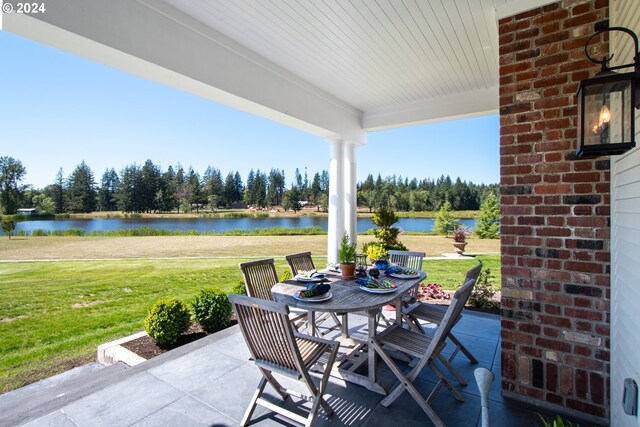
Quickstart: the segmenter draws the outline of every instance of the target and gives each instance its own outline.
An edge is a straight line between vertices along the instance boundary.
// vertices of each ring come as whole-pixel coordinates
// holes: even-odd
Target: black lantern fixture
[[[640,107],[640,53],[638,47],[638,38],[635,33],[624,27],[609,27],[606,21],[603,25],[596,26],[597,32],[589,38],[585,46],[585,54],[592,62],[601,64],[601,71],[594,77],[580,82],[577,93],[578,107],[578,147],[576,152],[577,156],[588,155],[610,155],[621,154],[635,146],[635,109]],[[613,54],[600,60],[595,59],[589,55],[588,47],[593,38],[603,33],[612,31],[622,31],[633,38],[635,49],[634,63],[617,66],[608,67],[607,63],[613,58]],[[613,71],[634,66],[634,71],[621,74]]]

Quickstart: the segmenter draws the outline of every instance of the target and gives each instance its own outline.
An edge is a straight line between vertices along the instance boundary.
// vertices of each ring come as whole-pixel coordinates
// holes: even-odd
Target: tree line
[[[106,169],[98,183],[91,169],[83,160],[67,177],[60,168],[53,183],[40,190],[22,183],[26,170],[20,161],[9,157],[0,157],[0,209],[3,214],[13,214],[20,208],[36,208],[42,213],[87,213],[95,211],[120,211],[127,213],[187,212],[249,206],[260,209],[282,206],[286,210],[299,210],[305,203],[325,212],[328,208],[329,177],[327,171],[316,173],[310,178],[305,170],[303,175],[297,168],[288,187],[283,170],[272,169],[268,172],[251,169],[244,182],[239,172],[230,170],[226,175],[211,165],[201,175],[190,167],[186,171],[181,165],[169,166],[165,171],[148,159],[143,165],[133,164],[126,166],[119,172],[112,168]],[[429,179],[418,180],[393,176],[384,178],[370,175],[362,182],[357,184],[358,205],[370,210],[391,209],[398,211],[426,211],[439,209],[444,202],[449,202],[454,210],[477,210],[489,193],[497,195],[498,185],[477,184],[443,176],[434,181]]]

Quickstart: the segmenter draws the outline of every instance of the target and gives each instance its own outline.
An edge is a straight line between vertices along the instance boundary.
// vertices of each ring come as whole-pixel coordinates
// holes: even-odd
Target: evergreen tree
[[[64,195],[66,182],[64,176],[63,170],[61,167],[57,172],[54,184],[51,187],[51,196],[54,201],[55,205],[55,213],[61,213],[65,212],[66,208],[64,201]]]
[[[329,189],[329,175],[327,171],[323,170],[321,174],[321,185],[322,191],[326,193],[328,197]]]
[[[256,204],[254,197],[254,189],[255,173],[253,169],[251,169],[248,174],[243,199],[245,203],[250,206]]]
[[[259,207],[267,207],[267,179],[266,174],[262,173],[259,168],[255,175],[255,178],[252,190],[251,190],[253,202]]]
[[[4,214],[13,214],[17,211],[19,202],[23,188],[21,181],[26,173],[26,169],[19,160],[5,156],[0,158],[0,211]]]
[[[142,187],[139,192],[141,199],[140,201],[142,210],[148,212],[157,211],[159,207],[157,203],[157,194],[160,189],[161,173],[160,169],[150,160],[148,159],[142,167],[140,173],[140,183]]]
[[[187,178],[188,195],[188,199],[190,206],[196,206],[196,212],[199,212],[200,205],[204,204],[201,187],[199,174],[197,173],[190,166]]]
[[[284,194],[283,201],[283,207],[285,211],[290,209],[294,211],[294,213],[301,209],[300,198],[300,191],[296,185],[292,185],[290,189]]]
[[[236,171],[233,177],[233,200],[234,202],[238,202],[242,200],[242,198],[244,190],[243,181],[242,181],[240,173]]]
[[[174,183],[176,205],[179,214],[181,209],[184,211],[190,211],[189,204],[190,206],[188,188],[186,181],[185,173],[183,168],[179,163],[175,166],[177,167]]]
[[[176,191],[176,175],[172,166],[169,166],[166,172],[162,174],[160,182],[160,187],[156,197],[158,208],[161,212],[170,212],[177,206]]]
[[[229,172],[225,180],[223,194],[224,206],[230,207],[234,203],[239,202],[243,200],[243,196],[244,190],[239,172]]]
[[[120,180],[115,170],[112,168],[106,170],[102,176],[101,183],[98,193],[98,209],[102,211],[113,211],[117,209],[117,202],[116,193],[120,184]]]
[[[137,165],[133,164],[125,167],[121,172],[120,180],[120,184],[116,193],[117,206],[119,210],[126,213],[133,212],[139,212],[140,208],[138,196],[139,186],[138,186],[140,171]]]
[[[223,183],[220,171],[216,168],[208,167],[203,178],[203,188],[204,196],[209,206],[210,211],[218,208],[222,199],[223,191]]]
[[[456,222],[455,218],[453,217],[452,210],[450,203],[446,200],[436,215],[434,229],[439,233],[448,235],[448,233],[454,229]]]
[[[96,209],[96,201],[97,193],[95,187],[95,182],[93,174],[90,168],[83,160],[72,173],[68,180],[67,197],[67,204],[70,211],[77,213],[90,213]]]
[[[313,178],[309,191],[309,202],[317,206],[318,211],[320,208],[320,198],[323,193],[322,191],[320,174],[316,173]]]
[[[493,193],[489,193],[487,197],[480,208],[480,215],[477,222],[475,230],[476,235],[480,238],[496,239],[500,237],[500,210],[498,200]]]
[[[276,206],[282,204],[282,197],[284,193],[285,189],[285,183],[284,172],[277,169],[271,169],[268,177],[267,184],[267,203],[271,206]]]

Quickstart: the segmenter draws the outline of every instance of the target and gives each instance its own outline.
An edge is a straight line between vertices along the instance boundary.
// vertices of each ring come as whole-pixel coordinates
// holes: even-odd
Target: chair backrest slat
[[[406,251],[392,250],[388,250],[389,257],[389,261],[394,264],[398,265],[402,267],[415,269],[418,270],[422,270],[423,259],[425,256],[425,252]]]
[[[256,363],[263,363],[273,365],[293,373],[299,371],[300,355],[295,343],[294,333],[288,317],[289,310],[286,305],[275,302],[233,294],[229,294],[229,298],[235,309],[240,327],[250,352]]]
[[[481,271],[482,267],[482,262],[479,262],[478,264],[467,271],[465,279],[465,283],[470,280],[473,279],[477,282],[477,280]]]
[[[286,254],[285,258],[288,263],[292,276],[296,276],[299,271],[307,271],[316,270],[311,256],[311,251],[299,253],[287,255]]]
[[[268,300],[273,300],[271,293],[271,289],[275,284],[279,282],[273,258],[242,263],[238,264],[242,272],[247,294],[252,297]]]
[[[446,339],[463,309],[473,289],[475,283],[475,279],[472,279],[465,282],[461,288],[456,291],[452,298],[452,300],[439,326],[436,331],[432,340],[426,353],[429,355],[433,354],[436,348]]]

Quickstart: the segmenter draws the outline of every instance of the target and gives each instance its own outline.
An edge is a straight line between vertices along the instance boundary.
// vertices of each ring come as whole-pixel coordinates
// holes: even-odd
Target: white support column
[[[349,236],[352,243],[357,243],[357,201],[356,178],[356,145],[347,143],[344,146],[344,227]]]
[[[344,229],[344,161],[344,141],[341,139],[327,139],[330,145],[329,184],[328,229],[327,262],[332,263],[337,263],[337,254],[341,237]]]

